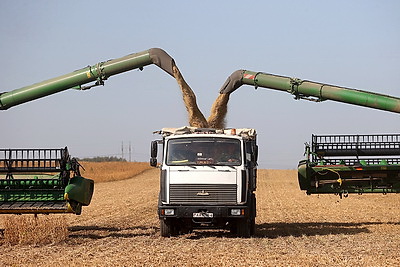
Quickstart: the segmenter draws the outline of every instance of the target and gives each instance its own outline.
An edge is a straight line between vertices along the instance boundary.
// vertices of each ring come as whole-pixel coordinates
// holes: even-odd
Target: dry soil
[[[159,184],[157,169],[152,169],[129,179],[119,181],[96,183],[94,197],[91,205],[83,208],[83,215],[51,215],[67,217],[69,236],[60,243],[38,246],[17,245],[12,246],[0,241],[0,266],[195,266],[379,266],[398,266],[400,259],[400,195],[351,195],[347,198],[341,199],[337,196],[320,195],[308,196],[298,188],[295,170],[259,170],[258,176],[256,234],[252,239],[237,238],[224,231],[199,231],[178,237],[162,238],[159,234],[159,226],[156,209]]]

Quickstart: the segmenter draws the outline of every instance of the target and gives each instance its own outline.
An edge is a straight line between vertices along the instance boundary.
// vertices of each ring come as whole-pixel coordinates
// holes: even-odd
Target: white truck
[[[256,131],[252,129],[217,129],[186,127],[181,128],[165,128],[157,132],[162,135],[162,140],[152,140],[150,166],[160,167],[160,189],[158,207],[161,236],[168,237],[191,232],[194,229],[228,229],[234,234],[241,237],[249,237],[255,233],[256,199],[255,193],[256,187],[258,148],[256,142]],[[158,144],[163,146],[161,164],[157,164]]]

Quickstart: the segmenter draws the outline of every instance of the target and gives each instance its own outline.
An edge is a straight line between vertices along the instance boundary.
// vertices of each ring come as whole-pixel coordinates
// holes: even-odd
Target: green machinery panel
[[[305,190],[309,194],[337,194],[346,196],[351,193],[356,193],[360,194],[367,193],[400,193],[400,134],[377,134],[375,135],[312,135],[312,140],[311,144],[306,144],[306,159],[300,161],[298,167],[298,179],[301,190]]]
[[[71,213],[80,214],[82,206],[86,206],[90,204],[94,189],[94,184],[93,180],[81,177],[79,171],[79,164],[75,159],[70,157],[67,148],[59,149],[0,149],[0,191],[0,213],[16,213],[20,214],[25,213]]]

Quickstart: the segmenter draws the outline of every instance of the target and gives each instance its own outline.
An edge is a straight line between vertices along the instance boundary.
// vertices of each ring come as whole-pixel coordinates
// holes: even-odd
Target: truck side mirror
[[[151,149],[150,153],[151,155],[150,162],[150,166],[155,167],[157,166],[157,162],[158,146],[158,142],[156,141],[152,141],[151,144]]]
[[[245,157],[245,161],[248,167],[253,168],[255,166],[257,166],[258,154],[258,147],[257,145],[253,145],[251,149],[251,153],[246,152]]]
[[[254,150],[254,160],[257,161],[258,161],[258,145],[255,145]]]

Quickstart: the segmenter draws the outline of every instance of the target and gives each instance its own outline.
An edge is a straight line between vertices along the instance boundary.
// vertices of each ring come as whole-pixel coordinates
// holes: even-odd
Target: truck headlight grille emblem
[[[204,190],[202,190],[195,195],[199,196],[209,196],[210,194]]]

